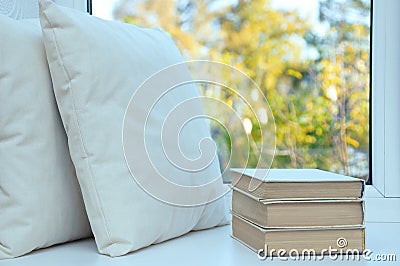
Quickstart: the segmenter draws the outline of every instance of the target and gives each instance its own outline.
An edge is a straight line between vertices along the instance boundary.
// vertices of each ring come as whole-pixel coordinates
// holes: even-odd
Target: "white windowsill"
[[[231,232],[230,225],[213,229],[190,233],[182,237],[178,238],[134,252],[128,255],[117,258],[112,258],[98,254],[94,240],[90,239],[82,240],[36,251],[16,259],[0,261],[0,266],[7,266],[28,265],[32,266],[59,265],[120,265],[124,266],[139,265],[262,265],[266,263],[274,265],[285,265],[292,263],[300,263],[293,261],[279,261],[279,259],[260,261],[256,254],[230,237]],[[400,249],[398,237],[400,233],[400,198],[385,198],[372,186],[366,186],[365,194],[366,208],[366,248],[373,250],[375,254],[396,254],[398,262],[400,259]],[[333,264],[348,265],[372,265],[377,262],[370,261],[350,262],[344,261],[334,261],[326,258],[322,261],[307,261],[306,265],[329,265]],[[228,195],[226,204],[230,205],[230,198]],[[397,264],[392,261],[392,265]]]
[[[366,185],[365,190],[365,192],[364,197],[367,198],[384,198],[384,197],[374,186],[370,185]]]
[[[28,255],[15,259],[0,261],[0,265],[14,266],[21,265],[37,266],[56,265],[99,265],[103,266],[114,265],[122,266],[143,265],[239,265],[283,265],[303,263],[314,265],[374,265],[373,261],[348,262],[346,261],[332,261],[326,256],[323,261],[308,261],[304,262],[286,261],[279,261],[279,259],[260,261],[255,253],[230,237],[231,231],[230,226],[225,226],[217,228],[198,232],[193,232],[181,237],[134,252],[128,255],[117,258],[112,258],[98,254],[94,240],[90,239],[74,242],[36,251]],[[397,260],[397,264],[400,259],[400,248],[398,238],[400,234],[400,224],[396,223],[383,224],[379,223],[367,223],[366,236],[366,247],[374,252],[373,254],[396,254]],[[393,261],[390,265],[397,265]]]
[[[279,261],[279,259],[260,261],[256,254],[230,237],[231,232],[230,225],[213,229],[190,233],[182,237],[178,238],[134,252],[128,255],[117,258],[112,258],[98,254],[94,239],[88,239],[60,245],[36,251],[16,259],[6,260],[0,260],[0,266],[14,266],[27,265],[31,266],[62,265],[99,265],[103,266],[112,265],[124,266],[139,265],[267,265],[287,265],[293,263],[302,263],[294,261]],[[398,263],[400,259],[400,249],[398,237],[400,233],[400,198],[386,198],[372,186],[366,186],[364,198],[366,209],[366,248],[373,250],[375,254],[396,254]],[[348,262],[344,261],[334,261],[326,258],[322,261],[307,261],[305,265],[332,265],[375,265],[373,261]],[[230,199],[228,195],[226,204],[230,205]],[[392,261],[390,265],[396,265]]]
[[[365,191],[364,200],[365,198],[365,221],[372,223],[400,223],[400,198],[390,197],[385,197],[373,186],[367,185]]]

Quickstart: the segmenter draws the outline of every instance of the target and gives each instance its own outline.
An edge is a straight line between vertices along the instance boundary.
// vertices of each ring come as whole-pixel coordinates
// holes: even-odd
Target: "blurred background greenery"
[[[114,8],[114,18],[141,26],[159,26],[169,32],[181,50],[186,59],[205,59],[218,61],[231,65],[249,75],[257,84],[267,98],[274,116],[276,125],[276,150],[272,168],[317,168],[367,179],[369,174],[369,131],[370,59],[370,0],[311,0],[297,1],[297,8],[292,8],[293,1],[285,0],[215,0],[120,0]],[[236,144],[240,147],[241,139],[230,139],[225,130],[212,123],[213,134],[219,149],[228,149]],[[254,142],[260,141],[259,125],[250,117],[243,123]],[[230,166],[241,167],[244,160],[239,154],[235,154]],[[229,105],[233,104],[229,95],[223,95],[217,90],[219,96]],[[249,167],[255,167],[257,158],[250,156]],[[220,156],[221,163],[226,163],[226,158]]]

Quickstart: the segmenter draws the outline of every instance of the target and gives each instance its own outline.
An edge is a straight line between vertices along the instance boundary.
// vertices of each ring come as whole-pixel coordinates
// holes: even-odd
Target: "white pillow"
[[[119,256],[146,246],[179,236],[192,230],[203,229],[227,223],[225,204],[222,198],[210,204],[193,207],[177,207],[157,200],[142,190],[131,175],[124,157],[122,139],[123,117],[131,96],[143,81],[159,70],[183,60],[172,40],[162,30],[141,28],[118,22],[106,21],[71,9],[60,7],[50,1],[40,1],[40,19],[56,97],[68,136],[71,156],[74,163],[98,249],[100,253],[112,256]],[[165,119],[168,109],[197,94],[196,88],[191,86],[185,93],[166,95],[156,111],[149,118],[149,141],[156,141],[159,136],[156,128]],[[176,174],[174,181],[179,180],[187,185],[196,184],[200,180],[192,180],[193,176],[205,181],[220,175],[218,161],[214,160],[207,168],[193,175],[178,171],[161,155],[156,163],[164,172],[170,170]],[[198,140],[209,136],[209,128],[205,121],[199,119],[181,135],[182,149],[190,152],[198,149]],[[130,132],[132,143],[139,141],[140,121],[134,121]],[[153,168],[140,173],[141,180],[152,181]],[[148,110],[149,106],[144,102],[139,104],[138,109]],[[152,144],[149,152],[154,154],[159,146]],[[216,190],[224,190],[221,178],[218,178],[219,186]],[[217,192],[212,190],[206,192],[210,199]],[[134,155],[139,157],[147,154],[140,153]],[[198,101],[195,108],[202,105]]]
[[[66,135],[57,109],[43,43],[39,20],[16,21],[5,16],[0,15],[0,155],[0,259],[11,258],[25,254],[35,249],[90,236],[91,233],[75,171],[69,155]]]

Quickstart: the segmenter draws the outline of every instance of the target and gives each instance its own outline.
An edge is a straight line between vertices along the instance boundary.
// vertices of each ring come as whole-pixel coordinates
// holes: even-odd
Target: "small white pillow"
[[[162,30],[141,28],[118,22],[106,21],[71,9],[60,7],[50,1],[40,1],[40,17],[48,60],[53,80],[56,97],[68,136],[71,156],[75,166],[99,252],[112,256],[119,256],[146,246],[179,236],[192,230],[203,229],[227,223],[226,211],[223,197],[210,204],[193,207],[176,207],[157,200],[140,188],[130,173],[123,154],[122,133],[124,114],[131,96],[143,81],[159,70],[183,60],[172,40]],[[179,180],[189,186],[220,176],[218,160],[214,160],[207,168],[192,175],[182,171],[177,171],[165,157],[161,156],[155,165],[164,171],[170,170],[176,174],[174,180]],[[157,140],[157,128],[166,116],[167,108],[175,106],[198,93],[194,86],[182,94],[167,95],[149,118],[150,142]],[[205,120],[199,120],[183,131],[180,137],[183,151],[198,151],[199,139],[210,136],[209,128]],[[133,121],[131,131],[128,132],[133,142],[142,140],[137,133],[142,129],[140,121]],[[140,179],[149,181],[154,177],[152,169],[141,173]],[[149,153],[156,153],[159,148],[154,142],[150,147]],[[137,107],[143,110],[149,109],[145,102],[140,102]],[[219,180],[218,190],[224,191],[221,177]],[[216,191],[206,191],[211,199]],[[140,149],[136,157],[145,156]],[[201,106],[200,100],[193,105]],[[192,180],[193,175],[200,179]],[[134,127],[137,122],[138,128]]]
[[[39,20],[31,20],[17,21],[4,16],[0,15],[0,156],[0,259],[17,257],[36,249],[60,243],[90,236],[91,232],[73,165],[70,158],[66,135],[57,109],[43,43]]]

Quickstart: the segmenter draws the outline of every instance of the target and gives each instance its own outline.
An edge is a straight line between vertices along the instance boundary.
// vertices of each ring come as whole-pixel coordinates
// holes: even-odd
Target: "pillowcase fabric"
[[[223,198],[208,204],[192,207],[179,207],[159,201],[144,191],[130,174],[124,155],[122,134],[124,114],[132,95],[142,82],[158,71],[166,67],[184,60],[170,37],[161,30],[141,28],[131,25],[113,21],[106,21],[75,10],[60,7],[50,1],[44,0],[40,2],[40,18],[48,60],[53,81],[56,98],[68,137],[71,156],[74,163],[91,225],[99,252],[111,256],[119,256],[146,246],[179,236],[191,231],[227,224],[227,215]],[[167,109],[197,95],[195,86],[181,94],[177,93],[165,96],[149,118],[149,137],[151,142],[158,138],[157,129],[167,115]],[[188,151],[198,150],[198,140],[209,136],[209,127],[203,119],[181,134],[182,149]],[[197,184],[198,180],[192,180],[191,175],[176,171],[167,159],[161,156],[154,163],[164,171],[176,172],[176,180],[181,180],[187,185]],[[199,171],[196,176],[204,180],[220,175],[218,160],[214,160],[212,164],[203,171]],[[133,126],[129,134],[135,142],[142,125],[137,120],[137,129]],[[140,171],[140,179],[150,180],[152,171]],[[148,153],[155,154],[162,147],[152,144]],[[138,110],[149,110],[145,101],[138,106]],[[219,186],[223,190],[222,178]],[[137,157],[147,155],[139,153]],[[210,196],[216,191],[209,191]]]
[[[23,20],[19,21],[0,15],[0,156],[0,259],[11,258],[25,254],[35,249],[90,236],[91,232],[73,165],[70,158],[67,142],[67,138],[60,118],[54,97],[50,75],[45,53],[39,20]]]

